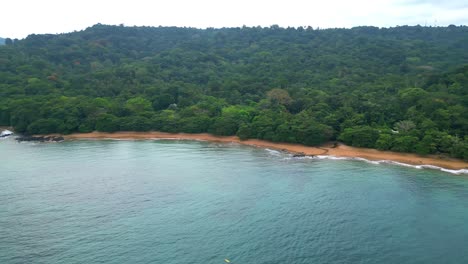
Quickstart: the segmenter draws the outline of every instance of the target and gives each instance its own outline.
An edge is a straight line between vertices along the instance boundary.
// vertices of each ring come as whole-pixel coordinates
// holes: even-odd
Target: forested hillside
[[[98,24],[83,31],[57,35],[31,35],[23,40],[6,40],[6,45],[0,47],[0,125],[13,126],[16,131],[32,134],[130,130],[135,131],[151,130],[194,133],[207,132],[219,135],[237,135],[242,138],[255,138],[275,141],[317,145],[330,140],[340,140],[349,145],[423,154],[445,153],[454,157],[468,159],[468,26],[432,27],[410,26],[382,29],[371,27],[361,27],[350,29],[326,29],[269,27],[208,29],[204,30],[191,28],[106,26]]]

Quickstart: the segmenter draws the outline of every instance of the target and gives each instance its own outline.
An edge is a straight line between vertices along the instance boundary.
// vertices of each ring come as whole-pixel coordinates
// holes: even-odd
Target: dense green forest
[[[331,140],[338,140],[353,146],[426,154],[444,153],[454,157],[468,159],[468,26],[432,27],[408,26],[391,28],[359,27],[348,29],[283,28],[277,26],[207,29],[164,27],[128,27],[97,24],[83,31],[57,35],[31,35],[22,40],[7,39],[0,49],[0,125],[13,127],[17,132],[33,134],[128,130],[133,131],[157,131],[194,133],[207,132],[219,135],[238,135],[241,139],[255,138],[273,141],[318,145]]]

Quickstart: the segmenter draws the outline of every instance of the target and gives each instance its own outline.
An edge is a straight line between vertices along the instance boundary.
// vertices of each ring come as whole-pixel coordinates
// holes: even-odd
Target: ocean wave
[[[291,159],[300,159],[323,160],[349,160],[362,161],[367,163],[376,165],[387,164],[400,166],[418,169],[430,169],[437,170],[449,173],[458,175],[463,174],[468,174],[468,169],[462,169],[456,170],[443,168],[438,166],[426,164],[418,165],[414,165],[395,161],[387,160],[369,160],[364,158],[358,157],[340,157],[329,155],[318,155],[314,156],[294,157],[290,157],[284,158],[288,160]]]
[[[263,149],[265,150],[270,154],[276,156],[280,156],[284,154],[284,153],[281,152],[277,150],[267,148]]]

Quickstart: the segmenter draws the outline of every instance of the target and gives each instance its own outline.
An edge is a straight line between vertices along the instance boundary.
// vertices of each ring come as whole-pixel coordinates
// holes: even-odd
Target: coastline
[[[255,139],[241,140],[236,136],[217,136],[205,133],[196,134],[178,133],[169,133],[152,131],[154,132],[122,132],[108,133],[102,132],[80,133],[76,133],[68,135],[61,135],[66,140],[93,139],[116,139],[139,140],[164,139],[179,140],[192,140],[216,142],[227,143],[234,143],[263,148],[267,148],[294,153],[298,153],[309,156],[325,156],[343,158],[348,158],[363,159],[376,162],[398,163],[405,164],[433,168],[437,167],[448,170],[468,170],[468,162],[461,160],[432,155],[428,156],[421,156],[416,154],[385,151],[380,151],[375,149],[359,148],[339,144],[335,147],[330,144],[318,147],[314,147],[297,144],[269,142],[269,141]]]

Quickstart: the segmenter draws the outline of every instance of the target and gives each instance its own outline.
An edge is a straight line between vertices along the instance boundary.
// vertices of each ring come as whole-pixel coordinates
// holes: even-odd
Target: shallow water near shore
[[[85,140],[56,143],[18,143],[11,139],[0,140],[0,263],[223,263],[226,258],[235,263],[468,263],[468,174],[455,175],[435,170],[410,168],[388,164],[373,164],[354,160],[300,159],[281,152],[239,145],[190,141],[123,141]]]

